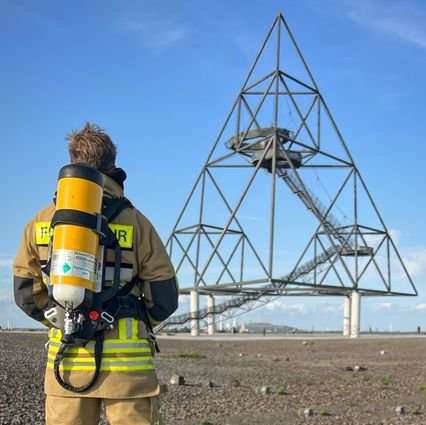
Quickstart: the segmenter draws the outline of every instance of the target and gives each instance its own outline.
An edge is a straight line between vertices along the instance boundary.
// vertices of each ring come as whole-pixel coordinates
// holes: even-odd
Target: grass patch
[[[279,388],[277,391],[277,395],[285,395],[286,393],[284,389],[285,388]]]
[[[380,388],[383,390],[388,390],[390,387],[390,379],[387,377],[382,377],[380,380]]]
[[[421,412],[418,408],[414,408],[411,410],[411,414],[415,416],[420,415],[421,413]]]
[[[418,385],[418,391],[420,392],[424,392],[426,390],[426,386],[425,384],[422,384]]]
[[[195,359],[197,360],[206,358],[206,356],[202,354],[194,352],[180,352],[176,354],[177,359],[178,358],[191,359]]]
[[[206,420],[201,420],[200,425],[212,425],[211,422],[210,422]]]
[[[328,412],[324,410],[323,410],[319,412],[320,416],[331,416],[331,413]]]

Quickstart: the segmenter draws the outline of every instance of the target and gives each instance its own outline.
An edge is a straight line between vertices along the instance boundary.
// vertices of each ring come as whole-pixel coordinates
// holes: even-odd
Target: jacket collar
[[[116,167],[115,168],[107,172],[102,172],[109,177],[111,177],[114,181],[118,183],[123,190],[124,186],[124,181],[126,180],[127,176],[125,172],[122,168]]]
[[[116,168],[109,173],[103,173],[105,180],[104,191],[106,195],[114,197],[124,197],[124,182],[127,176],[125,172],[120,168]]]

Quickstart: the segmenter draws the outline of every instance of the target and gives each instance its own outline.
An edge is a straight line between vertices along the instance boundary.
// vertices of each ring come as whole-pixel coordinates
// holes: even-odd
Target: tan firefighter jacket
[[[61,342],[61,331],[54,328],[50,328],[47,365],[45,377],[45,391],[47,395],[85,397],[116,398],[129,398],[150,397],[159,394],[159,387],[153,362],[154,351],[151,342],[147,338],[146,324],[133,318],[120,318],[112,330],[105,331],[105,337],[100,374],[94,386],[84,393],[75,393],[62,388],[56,381],[53,371],[53,362]],[[132,293],[138,296],[143,293],[153,327],[176,311],[178,299],[178,290],[174,270],[167,253],[157,233],[151,223],[135,208],[125,208],[110,226],[115,233],[122,249],[120,276],[122,284],[137,276],[143,281],[132,289]],[[43,281],[41,267],[47,262],[47,247],[50,237],[50,221],[55,211],[53,204],[40,211],[36,215],[26,226],[21,244],[14,265],[14,290],[16,303],[25,313],[34,319],[46,323],[43,314],[48,302],[47,289]],[[67,382],[76,387],[87,384],[95,369],[94,346],[92,341],[83,348],[71,348],[67,351],[61,367],[61,374]],[[105,196],[123,197],[123,190],[121,185],[110,177],[105,176]],[[108,265],[113,265],[113,252],[108,252],[106,276],[110,273]]]

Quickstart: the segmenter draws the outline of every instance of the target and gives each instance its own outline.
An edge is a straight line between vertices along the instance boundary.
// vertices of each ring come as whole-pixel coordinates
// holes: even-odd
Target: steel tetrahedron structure
[[[226,301],[215,306],[214,313],[249,310],[280,295],[345,295],[354,290],[365,295],[417,295],[417,291],[404,264],[388,229],[322,96],[310,70],[283,16],[280,12],[272,24],[262,45],[176,222],[167,244],[168,249],[179,277],[182,294],[195,290],[200,294],[212,294],[229,297]],[[180,323],[192,317],[183,315],[169,319],[168,323]],[[359,143],[368,156],[368,140]],[[199,310],[198,318],[203,318],[208,312]]]

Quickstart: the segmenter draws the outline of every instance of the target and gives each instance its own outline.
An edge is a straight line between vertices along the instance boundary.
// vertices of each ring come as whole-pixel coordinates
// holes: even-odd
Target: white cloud
[[[0,303],[2,303],[11,302],[12,300],[12,296],[3,294],[0,294]]]
[[[0,256],[0,267],[11,267],[13,265],[14,259],[12,258],[6,258],[8,257],[2,258]]]
[[[422,311],[426,311],[426,303],[424,303],[416,305],[415,310]]]
[[[332,304],[326,305],[319,309],[323,312],[328,313],[341,313],[343,310],[343,303],[339,304]]]
[[[284,311],[291,314],[292,313],[305,313],[307,310],[305,305],[301,303],[296,304],[286,303],[280,300],[273,300],[265,305],[265,308],[270,311]]]
[[[389,310],[393,308],[394,308],[393,304],[389,302],[382,302],[380,303],[374,303],[372,306],[373,310],[379,311],[384,310]]]
[[[161,19],[146,19],[142,21],[131,20],[121,23],[120,28],[124,32],[137,35],[141,40],[144,45],[150,48],[166,48],[174,46],[188,37],[189,31],[184,25],[180,23],[173,17]]]
[[[279,309],[282,307],[282,302],[278,300],[275,300],[270,302],[265,305],[266,309],[271,311]]]
[[[308,0],[310,7],[314,9],[317,13],[330,15],[331,14],[342,16],[367,29],[383,35],[399,39],[423,49],[426,48],[426,28],[424,25],[426,18],[426,8],[419,6],[422,2],[405,1],[379,0],[323,0],[320,2],[316,0]]]
[[[179,298],[179,305],[186,304],[184,305],[188,304],[189,306],[190,302],[190,295],[180,295]]]
[[[426,18],[426,10],[409,4],[408,2],[401,2],[397,3],[386,0],[348,0],[342,3],[346,9],[345,13],[348,18],[357,23],[367,28],[379,33],[397,38],[421,48],[426,48],[426,29],[424,25]]]
[[[418,278],[426,276],[426,247],[421,246],[417,247],[413,247],[402,250],[401,253],[405,265],[409,273],[412,278]]]
[[[298,304],[284,304],[282,305],[282,309],[287,312],[298,312],[302,313],[306,312],[306,307],[304,304],[300,303]]]
[[[400,239],[401,235],[401,231],[398,229],[389,229],[389,234],[392,240],[397,247],[399,244]]]

